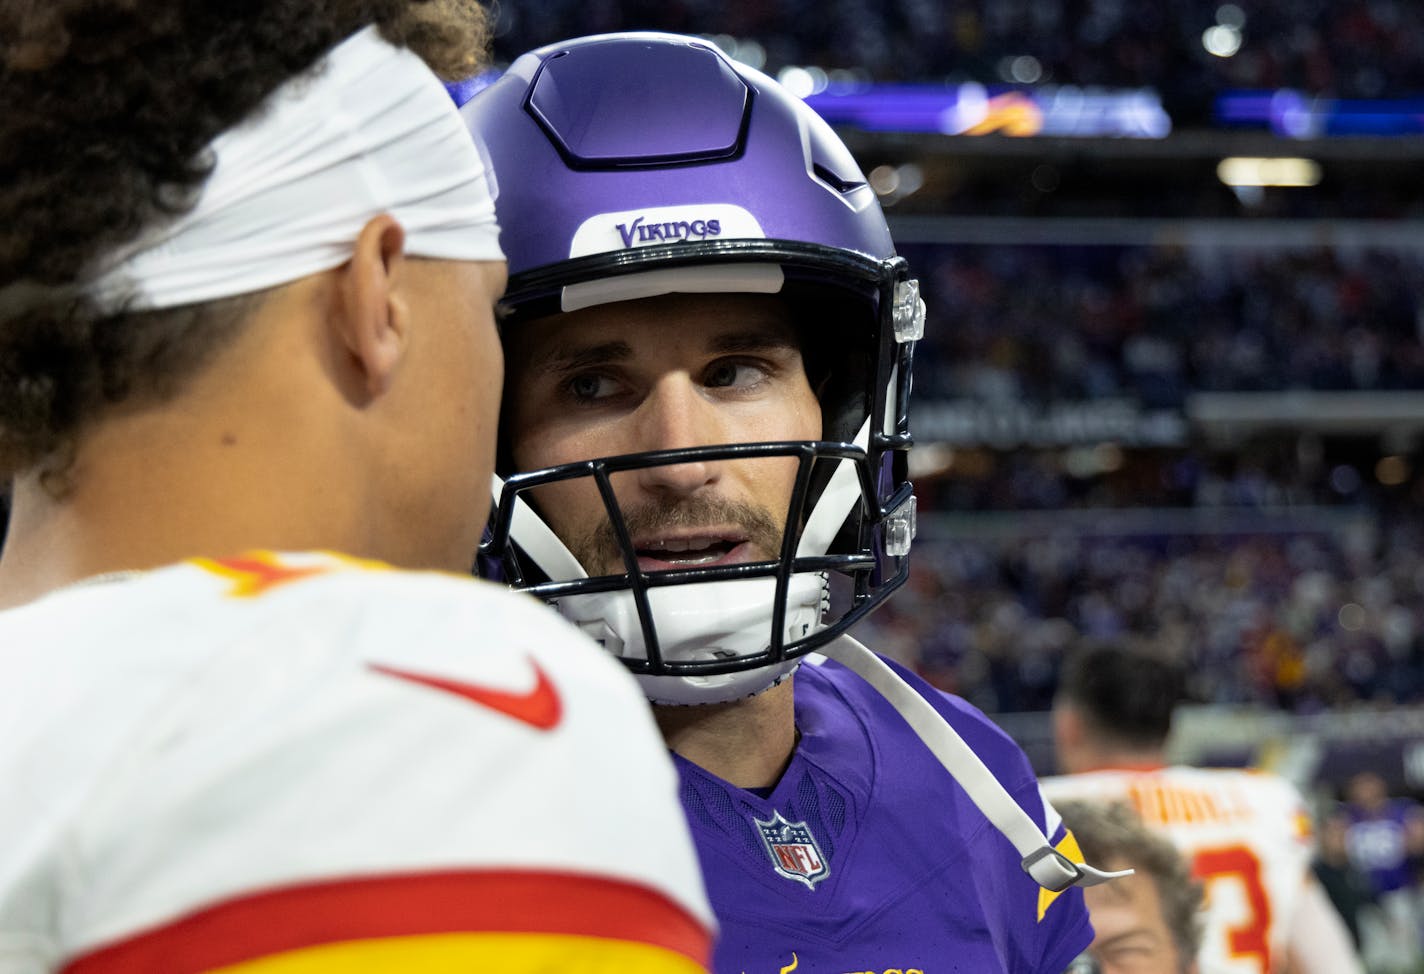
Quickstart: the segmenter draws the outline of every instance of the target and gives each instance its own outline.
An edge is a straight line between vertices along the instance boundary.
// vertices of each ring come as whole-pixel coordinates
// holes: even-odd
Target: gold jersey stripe
[[[306,948],[214,969],[214,974],[383,974],[394,971],[417,971],[421,974],[466,974],[495,971],[521,974],[702,974],[703,968],[683,954],[647,944],[586,936],[527,933],[453,933],[341,942]]]
[[[1072,862],[1080,864],[1084,862],[1084,857],[1076,840],[1071,831],[1067,831],[1062,839],[1055,845],[1055,849]],[[1062,893],[1040,888],[1038,897],[1037,916],[1037,921],[1041,922],[1044,918],[1048,909]]]

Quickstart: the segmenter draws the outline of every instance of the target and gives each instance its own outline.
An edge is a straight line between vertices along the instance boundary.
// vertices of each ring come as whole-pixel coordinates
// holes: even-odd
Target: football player
[[[1188,858],[1193,876],[1204,883],[1208,910],[1199,957],[1202,974],[1349,974],[1362,970],[1345,925],[1310,869],[1314,849],[1311,821],[1297,788],[1281,776],[1252,770],[1167,766],[1165,748],[1182,681],[1175,667],[1117,644],[1089,645],[1072,656],[1065,667],[1053,708],[1054,743],[1064,776],[1045,779],[1044,789],[1054,801],[1087,800],[1130,803],[1148,826],[1160,830]]]
[[[642,33],[581,38],[526,54],[461,109],[490,161],[511,281],[503,303],[507,373],[498,470],[504,479],[484,569],[544,598],[638,674],[681,775],[682,795],[721,928],[716,971],[1061,972],[1091,939],[1080,891],[1070,884],[1100,880],[1078,857],[1019,749],[981,714],[867,652],[846,631],[905,580],[916,509],[906,470],[911,353],[925,320],[915,281],[894,248],[875,194],[843,143],[805,104],[770,79],[693,37]]]
[[[1354,773],[1345,784],[1345,801],[1331,812],[1326,824],[1342,839],[1347,858],[1365,878],[1373,894],[1373,904],[1367,912],[1366,934],[1362,951],[1371,969],[1407,971],[1420,967],[1420,938],[1424,925],[1416,875],[1417,866],[1424,858],[1424,810],[1414,799],[1390,796],[1384,777],[1369,769]]]
[[[443,0],[271,0],[255,3],[72,0],[0,9],[0,169],[0,482],[13,481],[13,512],[0,566],[0,970],[15,972],[611,971],[688,972],[704,968],[712,924],[667,756],[632,678],[603,653],[535,602],[469,578],[489,493],[503,361],[492,312],[506,275],[484,168],[437,74],[468,74],[485,29],[477,6]]]

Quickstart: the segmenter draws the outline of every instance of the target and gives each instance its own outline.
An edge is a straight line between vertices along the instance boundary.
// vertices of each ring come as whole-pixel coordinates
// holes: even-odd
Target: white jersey
[[[218,561],[198,560],[125,579],[70,587],[0,616],[0,972],[195,971],[229,967],[244,974],[399,969],[697,971],[706,962],[712,921],[676,792],[675,775],[644,700],[623,668],[536,601],[472,579],[397,571],[332,555],[259,553]]]
[[[1125,802],[1135,808],[1146,824],[1166,835],[1188,860],[1194,876],[1203,882],[1206,895],[1206,914],[1199,960],[1201,974],[1275,974],[1284,968],[1291,919],[1302,904],[1313,854],[1313,836],[1309,817],[1297,788],[1279,776],[1253,771],[1175,766],[1149,771],[1103,771],[1043,779],[1044,793],[1055,803],[1072,800]]]

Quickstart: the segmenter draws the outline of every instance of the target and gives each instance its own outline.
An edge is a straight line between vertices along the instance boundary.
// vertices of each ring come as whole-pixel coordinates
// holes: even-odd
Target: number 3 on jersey
[[[1191,875],[1203,882],[1208,902],[1222,896],[1231,896],[1230,889],[1236,890],[1243,905],[1240,918],[1227,929],[1226,954],[1233,959],[1249,960],[1257,974],[1272,974],[1272,959],[1268,935],[1272,919],[1270,901],[1262,881],[1260,860],[1252,850],[1242,844],[1201,850],[1193,858]]]

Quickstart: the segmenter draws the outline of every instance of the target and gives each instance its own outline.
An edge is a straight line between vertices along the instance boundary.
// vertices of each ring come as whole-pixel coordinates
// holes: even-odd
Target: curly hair
[[[192,206],[213,165],[206,147],[216,136],[246,118],[282,83],[312,66],[327,50],[368,24],[377,24],[390,42],[411,48],[447,81],[468,76],[481,66],[489,41],[484,9],[474,0],[8,0],[0,6],[0,181],[0,482],[49,458],[65,456],[87,423],[113,405],[161,399],[174,391],[234,335],[259,294],[164,311],[129,312],[100,309],[82,287],[104,257],[136,238],[155,221]]]

